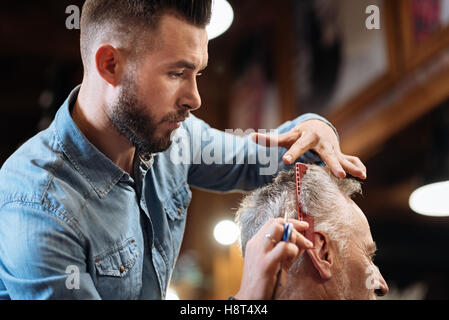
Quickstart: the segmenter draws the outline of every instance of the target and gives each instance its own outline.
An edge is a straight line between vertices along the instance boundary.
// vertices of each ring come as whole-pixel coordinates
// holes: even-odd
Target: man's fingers
[[[300,233],[295,230],[293,230],[290,240],[290,242],[294,243],[299,249],[309,249],[313,248],[313,243],[307,239],[304,235]]]
[[[263,246],[265,252],[272,250],[279,242],[282,242],[283,235],[285,230],[283,218],[276,218],[271,220],[262,227],[258,233],[260,237],[266,238],[262,240]],[[307,222],[294,219],[291,219],[287,221],[292,224],[293,227],[289,241],[289,242],[293,243],[302,249],[303,248],[310,248],[314,245],[303,237],[300,232],[307,230],[309,226]]]
[[[353,163],[353,164],[366,170],[366,168],[362,161],[357,157],[353,156],[345,155],[343,156],[349,161]]]
[[[309,228],[309,224],[305,221],[302,221],[294,219],[288,219],[288,222],[293,224],[295,230],[299,232],[301,232],[307,230]]]
[[[295,127],[291,130],[282,134],[268,134],[254,133],[251,138],[259,144],[268,147],[277,146],[285,148],[289,150],[283,155],[283,162],[288,165],[292,164],[302,155],[309,150],[315,150],[336,177],[342,178],[346,178],[346,172],[355,177],[366,179],[366,168],[359,158],[342,154],[334,133],[329,133],[330,128],[323,125],[320,121],[312,123],[313,119],[307,122]]]
[[[267,254],[268,266],[269,269],[276,268],[277,271],[279,265],[281,261],[285,261],[290,264],[299,256],[300,250],[295,244],[289,242],[285,242],[281,241]]]
[[[366,179],[366,171],[362,168],[356,165],[352,162],[351,162],[346,158],[342,158],[340,161],[341,164],[345,171],[352,175],[352,176],[357,177],[361,179]]]
[[[285,242],[281,241],[274,245],[273,251],[277,251],[274,253],[269,253],[273,259],[283,260],[289,263],[296,260],[297,256],[306,249],[313,248],[313,243],[304,237],[300,232],[305,230],[309,227],[308,223],[304,221],[294,220],[289,220],[293,227],[289,240]],[[280,218],[279,218],[274,221],[279,222]],[[292,247],[297,247],[293,251]],[[284,229],[282,225],[282,234]],[[279,253],[283,256],[278,256]],[[276,230],[279,231],[279,229]],[[281,247],[278,246],[281,245]]]
[[[266,237],[265,238],[263,242],[265,251],[268,251],[272,249],[278,242],[282,240],[282,236],[284,231],[283,225],[273,219],[273,221],[260,230],[261,234],[260,236]]]
[[[346,177],[346,173],[341,164],[340,163],[339,158],[336,153],[332,146],[322,146],[319,148],[315,149],[315,150],[331,170],[334,175],[339,178],[344,178]]]
[[[357,170],[356,170],[355,174],[350,173],[354,176],[356,176],[362,179],[366,179],[367,174],[366,172],[366,168],[362,161],[357,157],[353,156],[344,155],[345,159],[351,163],[362,173],[361,175],[357,175]]]
[[[316,143],[318,138],[315,134],[311,134],[306,132],[303,132],[300,138],[294,143],[293,144],[288,151],[284,154],[283,159],[284,162],[289,165],[294,163],[294,161],[302,155],[313,147]]]
[[[294,140],[296,140],[294,136],[292,134],[290,131],[282,134],[270,134],[254,133],[251,135],[251,139],[255,142],[261,145],[266,147],[277,146],[287,148],[292,144]]]
[[[272,226],[277,224],[279,227],[283,228],[284,221],[284,217],[276,217],[278,218],[273,218],[268,221],[260,230],[262,230],[259,232],[268,232],[266,231],[273,227]],[[292,223],[295,229],[300,232],[306,230],[309,226],[307,222],[289,218],[287,222]]]

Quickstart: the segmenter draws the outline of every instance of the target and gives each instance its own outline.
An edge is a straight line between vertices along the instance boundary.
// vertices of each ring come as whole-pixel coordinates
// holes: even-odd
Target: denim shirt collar
[[[66,156],[76,169],[89,183],[101,199],[107,195],[114,185],[118,183],[122,178],[127,180],[130,178],[128,174],[115,164],[92,144],[79,129],[72,119],[70,111],[73,107],[79,92],[80,86],[77,86],[70,94],[56,114],[55,119],[55,128],[59,144]]]

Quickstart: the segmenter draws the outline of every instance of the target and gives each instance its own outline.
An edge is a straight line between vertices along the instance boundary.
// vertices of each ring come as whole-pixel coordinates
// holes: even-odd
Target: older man
[[[327,168],[310,165],[302,181],[300,202],[306,214],[314,217],[314,248],[306,249],[307,255],[298,250],[296,257],[285,262],[279,287],[275,299],[374,299],[378,296],[384,296],[388,291],[388,286],[373,261],[376,245],[372,238],[368,222],[362,211],[351,198],[352,194],[361,193],[360,183],[353,179],[343,179],[334,177]],[[256,190],[246,197],[238,210],[236,218],[241,228],[241,242],[243,254],[246,254],[243,277],[251,277],[252,262],[257,261],[258,254],[263,260],[264,252],[285,244],[281,241],[283,230],[278,223],[273,223],[287,211],[290,219],[297,217],[296,209],[295,176],[294,170],[280,173],[273,183]],[[294,231],[294,242],[303,241],[305,237]],[[261,238],[266,238],[265,245],[260,245]]]

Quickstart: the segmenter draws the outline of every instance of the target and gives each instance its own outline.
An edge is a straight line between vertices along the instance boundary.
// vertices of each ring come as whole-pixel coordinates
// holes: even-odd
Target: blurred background
[[[417,188],[430,183],[449,180],[449,0],[229,0],[234,16],[230,29],[209,43],[209,67],[198,82],[204,105],[195,114],[217,129],[272,128],[305,112],[318,113],[331,121],[340,132],[342,152],[359,156],[367,166],[368,178],[364,185],[364,195],[355,199],[370,221],[373,236],[379,249],[376,261],[391,289],[385,299],[449,299],[449,257],[446,253],[449,242],[449,218],[419,215],[410,208],[409,197]],[[66,28],[66,8],[70,5],[82,6],[83,1],[4,1],[0,6],[0,123],[0,165],[26,140],[49,125],[56,111],[72,89],[83,80],[79,49],[79,30]],[[234,239],[221,239],[223,235],[232,235],[232,225],[214,229],[221,220],[232,220],[242,194],[217,195],[194,189],[182,248],[172,281],[170,297],[184,299],[225,299],[239,290],[242,265],[241,253]],[[365,11],[370,4],[380,8],[380,28],[370,30],[365,26],[370,14]]]

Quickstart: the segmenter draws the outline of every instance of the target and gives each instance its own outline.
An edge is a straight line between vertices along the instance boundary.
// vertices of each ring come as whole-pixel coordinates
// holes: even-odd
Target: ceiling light
[[[205,28],[208,34],[209,40],[217,37],[225,32],[231,25],[233,21],[234,15],[233,10],[230,4],[225,0],[213,0],[212,7],[212,12],[210,24]]]
[[[409,199],[409,204],[411,209],[417,213],[428,216],[441,217],[449,216],[449,180],[444,182],[440,182],[427,185],[419,188],[412,193]]]
[[[232,221],[228,220],[223,220],[216,225],[213,232],[216,241],[223,245],[230,245],[234,243],[238,238],[239,234],[239,229],[237,225]]]

